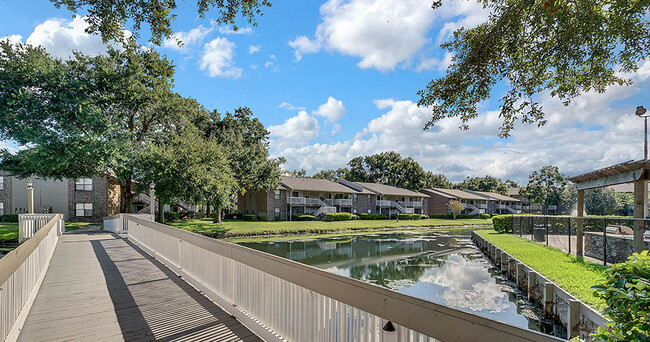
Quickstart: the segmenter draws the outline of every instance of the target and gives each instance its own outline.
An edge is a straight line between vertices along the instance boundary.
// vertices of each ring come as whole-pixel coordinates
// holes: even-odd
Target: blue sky
[[[173,60],[176,66],[176,91],[196,99],[209,108],[223,112],[247,105],[271,131],[272,155],[286,157],[286,169],[305,168],[310,174],[322,169],[343,167],[351,157],[393,150],[416,159],[428,170],[444,173],[453,180],[489,174],[523,182],[531,172],[545,165],[557,165],[568,175],[640,157],[642,152],[642,122],[632,114],[637,105],[649,106],[650,61],[642,64],[639,73],[630,76],[636,83],[629,88],[613,87],[604,94],[586,94],[566,108],[544,93],[537,98],[545,107],[550,122],[544,128],[519,124],[510,139],[498,139],[498,102],[502,89],[495,89],[495,97],[481,105],[481,116],[472,122],[470,131],[459,131],[457,119],[444,120],[430,131],[421,130],[429,115],[428,109],[417,107],[417,92],[432,79],[442,75],[450,57],[438,47],[458,26],[472,27],[486,19],[488,13],[473,1],[451,0],[435,11],[430,9],[431,0],[332,0],[328,1],[274,2],[272,8],[265,8],[256,28],[242,22],[238,33],[212,22],[212,12],[199,19],[193,2],[181,3],[173,29],[186,45],[180,49],[172,39],[156,49]],[[85,23],[81,17],[74,19],[68,10],[57,10],[48,0],[4,1],[0,15],[0,37],[42,46],[54,55],[65,59],[74,48],[90,54],[100,53],[105,49],[99,37],[84,34]],[[144,28],[140,43],[147,45],[147,32]]]

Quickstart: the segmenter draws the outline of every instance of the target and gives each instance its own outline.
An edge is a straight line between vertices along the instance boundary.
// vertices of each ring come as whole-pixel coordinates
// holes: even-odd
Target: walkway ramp
[[[159,262],[137,248],[132,243],[113,234],[96,229],[81,229],[65,233],[59,240],[41,288],[28,315],[18,340],[23,341],[161,341],[259,341],[260,339],[235,319]]]

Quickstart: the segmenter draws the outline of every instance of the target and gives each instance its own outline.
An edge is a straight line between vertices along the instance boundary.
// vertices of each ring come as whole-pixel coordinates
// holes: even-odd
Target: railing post
[[[568,253],[571,254],[571,229],[572,227],[571,222],[571,218],[569,217],[567,218],[568,224]]]
[[[606,218],[603,218],[603,264],[606,265],[607,265],[607,229]]]

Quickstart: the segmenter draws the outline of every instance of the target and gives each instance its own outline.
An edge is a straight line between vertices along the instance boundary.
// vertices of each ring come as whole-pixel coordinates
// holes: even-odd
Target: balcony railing
[[[352,206],[352,199],[333,199],[332,201],[335,206],[339,206],[348,207]]]
[[[287,204],[293,205],[314,206],[321,206],[321,201],[317,198],[295,197],[287,197]]]
[[[422,208],[422,201],[399,201],[399,202],[403,207],[410,208]]]
[[[382,207],[391,207],[393,206],[391,201],[389,200],[377,200],[377,206]]]

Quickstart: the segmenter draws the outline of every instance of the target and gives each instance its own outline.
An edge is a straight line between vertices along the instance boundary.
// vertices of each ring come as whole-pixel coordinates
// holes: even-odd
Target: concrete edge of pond
[[[507,278],[516,282],[516,287],[527,292],[529,301],[541,304],[543,308],[543,315],[554,319],[566,326],[569,339],[574,337],[587,338],[590,333],[596,332],[598,326],[605,327],[607,321],[597,310],[582,302],[551,281],[541,275],[532,268],[523,263],[489,241],[472,231],[471,238],[474,243],[501,271]]]

